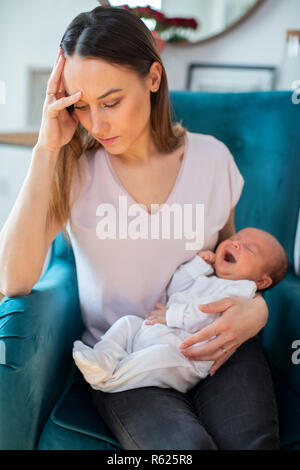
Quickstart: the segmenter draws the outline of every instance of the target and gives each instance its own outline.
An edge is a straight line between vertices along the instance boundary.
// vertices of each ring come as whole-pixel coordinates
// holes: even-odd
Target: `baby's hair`
[[[270,268],[267,274],[272,278],[272,284],[266,288],[259,290],[262,291],[266,291],[271,289],[275,287],[286,275],[288,271],[289,267],[289,260],[288,255],[286,251],[280,243],[276,240],[279,246],[277,251],[280,251],[274,259]]]

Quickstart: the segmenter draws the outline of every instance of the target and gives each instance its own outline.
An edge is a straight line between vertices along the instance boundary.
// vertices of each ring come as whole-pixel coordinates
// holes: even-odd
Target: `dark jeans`
[[[234,449],[239,450],[252,449],[269,450],[279,449],[279,434],[277,409],[270,370],[262,350],[259,335],[244,343],[236,351],[220,368],[213,377],[208,376],[187,393],[183,394],[175,390],[155,387],[148,387],[113,393],[106,393],[91,389],[93,401],[100,415],[124,449],[133,450],[142,449],[159,450],[187,450]]]

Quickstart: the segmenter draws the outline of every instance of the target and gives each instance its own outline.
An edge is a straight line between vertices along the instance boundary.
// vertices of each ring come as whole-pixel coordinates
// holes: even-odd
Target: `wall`
[[[266,0],[244,23],[222,37],[203,44],[186,47],[182,47],[167,45],[162,54],[168,75],[170,89],[184,89],[186,84],[187,67],[189,63],[194,62],[223,63],[238,64],[271,65],[280,66],[284,51],[286,29],[300,29],[300,0]]]
[[[1,53],[0,78],[6,82],[6,105],[0,105],[0,130],[23,129],[26,124],[26,117],[31,105],[28,101],[28,85],[29,67],[35,67],[51,69],[57,53],[58,44],[66,27],[73,17],[80,12],[89,10],[99,5],[96,0],[65,0],[59,3],[59,8],[54,8],[55,3],[47,0],[26,0],[26,2],[17,1],[1,0],[0,35],[0,49]],[[300,8],[300,0],[265,0],[264,4],[244,23],[223,37],[202,45],[195,45],[187,47],[168,45],[162,55],[168,75],[170,89],[184,89],[186,82],[187,67],[190,62],[200,62],[279,65],[282,57],[285,39],[285,29],[290,28],[299,28]]]
[[[28,108],[32,105],[28,101],[28,79],[30,67],[52,69],[58,50],[60,40],[66,27],[75,16],[81,12],[90,10],[100,4],[95,0],[66,0],[62,1],[34,0],[21,1],[17,0],[1,0],[0,15],[0,47],[1,53],[0,78],[6,82],[6,105],[0,105],[0,131],[25,127]]]

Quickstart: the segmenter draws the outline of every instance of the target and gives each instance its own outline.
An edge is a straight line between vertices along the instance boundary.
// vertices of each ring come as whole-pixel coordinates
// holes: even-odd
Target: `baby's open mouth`
[[[226,262],[235,263],[236,263],[236,260],[234,256],[229,252],[225,252],[224,259]]]

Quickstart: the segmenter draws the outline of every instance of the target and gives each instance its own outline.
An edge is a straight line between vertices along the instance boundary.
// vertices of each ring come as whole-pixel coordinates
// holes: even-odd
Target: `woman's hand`
[[[199,307],[200,310],[206,313],[216,313],[221,312],[220,317],[212,323],[200,331],[196,333],[184,341],[180,346],[182,354],[187,358],[198,361],[203,360],[208,361],[212,360],[215,361],[210,370],[210,375],[213,375],[216,371],[235,350],[243,343],[250,338],[254,336],[264,327],[267,322],[268,316],[268,309],[265,301],[260,294],[255,297],[250,299],[242,298],[226,298]],[[198,347],[188,348],[196,343],[211,339],[213,339]]]
[[[37,145],[53,152],[57,152],[70,141],[78,125],[78,119],[74,112],[72,115],[65,109],[79,100],[81,96],[81,90],[76,94],[66,97],[62,74],[65,62],[65,58],[61,47],[50,77],[47,84],[46,98],[43,107],[42,120],[38,138]]]

